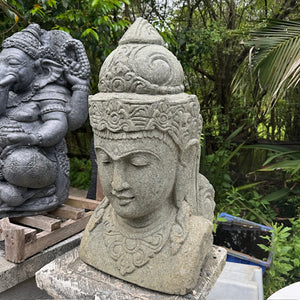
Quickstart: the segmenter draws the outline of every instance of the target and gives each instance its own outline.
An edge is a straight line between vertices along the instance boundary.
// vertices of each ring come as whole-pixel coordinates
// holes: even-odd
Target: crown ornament
[[[131,26],[120,40],[119,45],[106,59],[99,74],[99,93],[90,97],[89,101],[90,107],[90,120],[95,134],[100,137],[113,138],[113,135],[106,133],[121,133],[147,132],[155,130],[168,134],[181,149],[185,148],[191,141],[199,143],[202,127],[202,120],[198,101],[196,96],[183,93],[184,89],[183,82],[184,76],[181,64],[171,52],[163,46],[163,39],[155,29],[143,18],[138,18]]]
[[[163,45],[163,40],[156,30],[143,18],[138,18],[135,22],[124,35],[120,41],[118,46],[108,57],[105,61],[101,69],[99,77],[99,92],[126,92],[142,94],[175,94],[184,91],[183,81],[184,77],[182,68],[176,57],[168,50]]]

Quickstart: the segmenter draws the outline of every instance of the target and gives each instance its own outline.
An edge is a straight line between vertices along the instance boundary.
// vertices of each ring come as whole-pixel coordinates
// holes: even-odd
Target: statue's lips
[[[128,204],[134,200],[136,198],[133,196],[129,195],[125,195],[113,193],[114,197],[117,198],[118,202],[120,206],[124,206]]]

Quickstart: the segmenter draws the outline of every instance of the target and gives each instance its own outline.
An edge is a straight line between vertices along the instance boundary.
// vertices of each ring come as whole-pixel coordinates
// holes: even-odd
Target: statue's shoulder
[[[187,221],[187,236],[179,251],[175,255],[170,257],[170,262],[168,265],[169,273],[173,275],[167,285],[171,293],[184,294],[196,286],[202,267],[206,260],[206,256],[210,253],[212,245],[212,223],[202,216],[191,215]]]
[[[201,234],[201,231],[209,231],[211,234],[213,225],[211,221],[203,216],[193,215],[192,214],[189,218],[188,227],[189,225],[188,231],[189,229],[189,233],[196,233]]]
[[[33,96],[32,100],[35,101],[46,101],[48,100],[53,101],[53,100],[65,102],[65,103],[69,101],[71,97],[71,94],[69,89],[64,86],[55,84],[49,84],[37,91],[37,93]]]
[[[182,247],[182,252],[190,251],[190,258],[195,259],[195,263],[198,261],[202,261],[204,257],[198,257],[201,256],[208,251],[207,247],[211,247],[212,243],[212,237],[213,223],[207,219],[202,216],[197,216],[194,215],[190,216],[187,229],[188,233],[187,237]],[[188,250],[192,248],[194,250]]]

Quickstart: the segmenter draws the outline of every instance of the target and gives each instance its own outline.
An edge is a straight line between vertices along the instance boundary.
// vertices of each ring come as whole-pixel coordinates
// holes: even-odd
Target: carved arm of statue
[[[84,79],[74,75],[69,71],[71,70],[80,68],[79,63],[74,62],[71,68],[67,68],[65,71],[65,75],[67,80],[72,87],[72,91],[73,91],[71,100],[68,104],[67,110],[68,114],[68,122],[69,130],[75,130],[81,126],[86,120],[88,115],[88,111],[87,107],[89,92],[89,78]],[[84,98],[87,101],[83,101]]]
[[[32,146],[37,145],[43,147],[47,147],[54,146],[62,140],[67,132],[68,128],[66,114],[62,112],[52,112],[42,117],[44,123],[42,125],[38,130],[29,133],[21,132],[16,132],[7,134],[7,139],[10,144],[15,146]]]

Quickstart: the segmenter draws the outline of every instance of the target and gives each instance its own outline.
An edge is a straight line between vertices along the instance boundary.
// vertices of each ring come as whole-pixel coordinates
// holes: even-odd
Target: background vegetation
[[[67,31],[74,37],[83,41],[91,63],[91,91],[96,94],[99,69],[107,56],[117,45],[119,39],[136,17],[141,16],[149,20],[162,35],[168,48],[178,57],[184,68],[186,91],[197,95],[200,103],[204,124],[202,140],[201,172],[209,178],[216,190],[216,215],[222,211],[261,223],[273,225],[275,237],[269,248],[274,252],[274,264],[265,277],[265,290],[266,296],[286,285],[300,280],[300,222],[299,218],[300,188],[300,154],[299,150],[300,132],[299,75],[300,71],[300,40],[299,5],[296,0],[187,0],[181,1],[171,0],[21,0],[0,0],[0,41],[34,21],[47,30],[56,28]],[[67,139],[71,161],[71,182],[80,188],[88,188],[90,175],[89,150],[92,133],[88,121],[82,129],[68,134]]]

